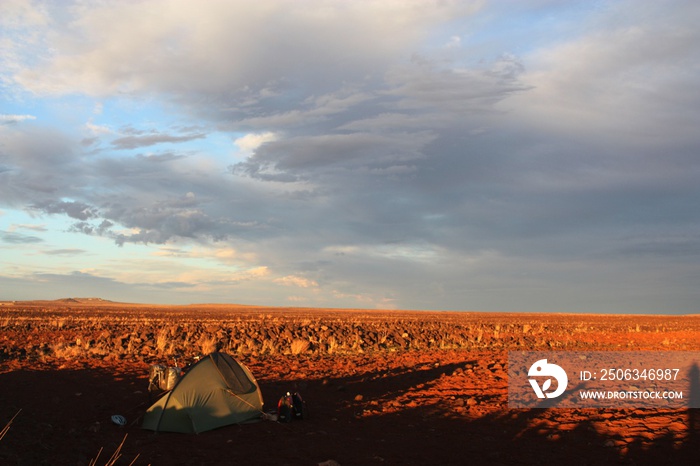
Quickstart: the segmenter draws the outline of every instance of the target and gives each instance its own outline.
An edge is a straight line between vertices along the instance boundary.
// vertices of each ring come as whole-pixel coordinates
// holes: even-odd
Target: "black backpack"
[[[301,396],[298,392],[292,393],[288,392],[279,399],[277,408],[278,414],[278,422],[290,422],[294,419],[302,420],[306,413],[306,405]]]
[[[297,391],[292,396],[293,407],[294,409],[293,413],[295,418],[300,420],[305,418],[306,412],[306,405],[301,396]]]

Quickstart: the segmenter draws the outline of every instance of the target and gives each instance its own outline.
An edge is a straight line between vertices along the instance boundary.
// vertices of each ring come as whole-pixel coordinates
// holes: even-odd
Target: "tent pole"
[[[168,392],[167,399],[165,400],[163,409],[159,417],[158,422],[156,426],[155,432],[158,433],[159,429],[162,419],[164,413],[167,408],[168,403],[172,393],[172,390]]]
[[[263,415],[266,414],[261,410],[246,400],[242,398],[237,394],[229,389],[224,390],[231,395],[232,395],[249,406]]]
[[[266,413],[254,406],[246,400],[242,398],[237,394],[229,389],[224,390],[230,394],[242,401],[249,406],[263,415]],[[217,364],[213,357],[213,353],[209,354],[213,364],[223,381],[226,382],[226,379],[219,369]],[[253,384],[258,389],[257,384]]]

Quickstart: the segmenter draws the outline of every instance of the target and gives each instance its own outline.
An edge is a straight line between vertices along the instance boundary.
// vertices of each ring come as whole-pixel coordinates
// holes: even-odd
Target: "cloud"
[[[87,252],[86,250],[75,248],[68,248],[64,249],[53,249],[42,251],[43,254],[49,255],[72,256],[86,254]]]
[[[345,175],[353,171],[402,166],[416,159],[425,158],[422,149],[435,137],[429,133],[382,134],[360,133],[302,137],[269,143],[262,147],[244,162],[233,165],[231,169],[233,173],[241,173],[265,180],[292,181],[331,174]]]
[[[94,124],[92,121],[88,121],[84,126],[89,130],[91,134],[98,135],[102,135],[109,134],[113,133],[113,130],[107,126],[103,125]]]
[[[461,39],[461,37],[457,35],[452,35],[454,36],[451,36],[449,41],[445,44],[445,47],[450,48],[458,48],[462,46]]]
[[[79,144],[68,135],[54,127],[15,125],[10,126],[0,125],[0,198],[9,206],[30,204],[38,200],[44,201],[46,197],[59,192],[68,198],[71,193],[72,182],[81,177],[86,170],[78,151]]]
[[[274,282],[282,284],[288,286],[295,286],[303,288],[314,288],[319,286],[317,282],[303,277],[289,275],[274,280]]]
[[[168,152],[162,152],[164,153],[150,154],[145,155],[143,154],[138,154],[135,156],[137,160],[145,161],[151,163],[162,163],[174,161],[186,157],[185,155]]]
[[[16,26],[20,24],[35,25],[42,25],[46,23],[47,19],[45,15],[45,11],[38,5],[21,0],[8,0],[3,3],[3,14],[1,24],[8,26]]]
[[[398,108],[405,110],[436,111],[468,115],[477,112],[486,112],[493,111],[492,106],[512,94],[530,89],[519,80],[526,68],[517,57],[506,55],[484,68],[440,68],[428,61],[418,59],[411,66],[396,68],[386,76],[390,87],[385,93],[396,98]]]
[[[234,140],[234,144],[240,149],[243,154],[250,155],[257,149],[264,144],[278,139],[275,133],[269,132],[264,133],[250,133]]]
[[[669,236],[667,237],[653,238],[638,237],[626,238],[625,243],[615,252],[626,256],[637,257],[642,256],[667,258],[673,256],[691,261],[696,260],[700,253],[700,241],[697,237],[681,236]]]
[[[260,91],[271,87],[278,91],[291,80],[321,87],[329,76],[335,81],[363,76],[423,38],[428,29],[446,19],[473,13],[475,6],[453,1],[388,2],[384,1],[333,5],[316,0],[302,9],[290,8],[286,3],[268,2],[255,3],[215,1],[206,8],[199,8],[186,1],[155,1],[144,4],[119,3],[71,6],[63,9],[63,14],[72,16],[71,29],[54,28],[51,32],[55,52],[42,66],[16,74],[15,81],[37,93],[69,93],[75,90],[93,95],[107,95],[119,92],[165,92],[184,95],[183,90],[204,95],[223,95],[253,87]],[[133,54],[137,50],[164,50],[162,54]],[[156,25],[149,19],[153,14],[160,18]]]
[[[74,201],[44,201],[30,206],[31,208],[48,214],[65,214],[72,218],[82,220],[86,220],[97,217],[99,214],[95,207],[82,202]]]
[[[109,236],[114,234],[110,229],[114,224],[108,220],[103,220],[97,225],[91,224],[87,222],[79,222],[75,223],[71,226],[69,231],[83,233],[89,235]]]
[[[646,143],[656,143],[667,138],[686,141],[693,136],[693,121],[698,120],[697,74],[692,64],[700,61],[700,52],[697,47],[700,34],[694,26],[700,11],[699,5],[681,2],[671,9],[653,2],[619,2],[606,8],[597,28],[590,26],[577,38],[532,52],[530,59],[532,69],[525,80],[534,90],[512,101],[517,114],[532,125],[545,124],[554,130],[575,134],[584,129],[601,133],[606,138],[627,140],[633,136]]]
[[[13,232],[19,229],[25,229],[40,232],[44,232],[48,231],[46,224],[41,224],[37,225],[31,224],[11,224],[8,229],[9,232]]]
[[[181,143],[204,138],[207,136],[201,133],[179,136],[157,133],[140,136],[125,136],[112,140],[111,143],[116,149],[133,149],[141,147],[145,147],[163,143]]]
[[[37,118],[32,115],[20,115],[4,114],[0,114],[0,124],[15,124],[23,121],[30,120],[34,120]]]
[[[116,234],[115,240],[120,246],[128,242],[164,244],[173,237],[189,238],[195,239],[198,233],[207,234],[211,231],[213,222],[205,212],[197,210],[163,209],[154,210],[146,209],[139,209],[139,211],[131,213],[131,218],[124,218],[126,225],[136,229],[135,233],[123,234]]]
[[[14,232],[0,232],[0,239],[4,242],[12,244],[31,244],[40,243],[44,241],[43,239],[36,236],[28,235],[20,233]]]

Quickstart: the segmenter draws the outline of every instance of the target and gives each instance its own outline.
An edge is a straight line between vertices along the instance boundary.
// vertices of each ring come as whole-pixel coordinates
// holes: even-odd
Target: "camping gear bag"
[[[277,408],[278,412],[278,422],[291,422],[293,418],[299,420],[304,419],[306,412],[306,404],[298,392],[293,393],[288,392],[279,399]]]
[[[181,377],[182,373],[181,369],[177,367],[168,367],[157,364],[149,367],[149,390],[151,392],[160,390],[167,391],[172,390]]]

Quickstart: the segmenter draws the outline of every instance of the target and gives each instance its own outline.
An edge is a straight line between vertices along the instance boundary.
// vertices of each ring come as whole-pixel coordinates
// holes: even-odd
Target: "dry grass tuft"
[[[218,348],[218,341],[216,337],[209,335],[203,334],[201,338],[199,339],[198,343],[202,354],[207,355],[211,353],[216,352]]]
[[[83,356],[85,352],[80,346],[76,345],[70,345],[63,342],[60,342],[49,345],[55,357],[63,359],[70,360]]]
[[[328,344],[327,349],[328,354],[333,354],[337,352],[339,345],[337,340],[335,336],[330,336],[328,340]]]
[[[125,434],[124,438],[120,444],[112,455],[105,464],[105,466],[112,466],[116,464],[116,463],[122,455],[121,450],[124,444],[128,434]],[[102,452],[103,448],[100,448],[96,457],[89,462],[89,466],[96,466],[100,455]],[[138,458],[139,456],[138,454],[130,464],[129,462],[129,466],[133,466]]]
[[[290,349],[292,354],[295,355],[301,354],[307,352],[310,348],[310,342],[306,340],[300,339],[295,339],[291,342]]]
[[[162,355],[166,354],[166,348],[168,347],[169,339],[169,333],[167,329],[163,328],[158,333],[156,336],[156,349],[158,353]]]
[[[9,430],[11,425],[15,418],[19,415],[22,410],[23,409],[19,409],[18,411],[10,420],[0,432],[0,440],[2,440],[2,439]]]

